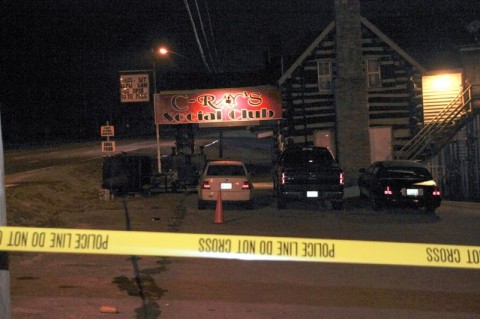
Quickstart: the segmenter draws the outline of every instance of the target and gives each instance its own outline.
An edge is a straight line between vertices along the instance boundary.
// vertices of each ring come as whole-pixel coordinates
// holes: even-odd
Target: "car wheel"
[[[278,190],[275,182],[274,181],[273,188],[273,193],[274,197],[277,197],[278,195]]]
[[[206,202],[202,200],[198,200],[197,206],[199,210],[204,210],[206,207]]]
[[[379,198],[378,195],[371,193],[370,196],[370,205],[373,210],[378,211],[382,209],[382,206]]]
[[[359,194],[359,198],[362,199],[366,199],[367,197],[361,190],[360,188]]]
[[[172,182],[171,185],[172,193],[177,193],[178,189],[178,186],[176,181]]]
[[[281,194],[277,194],[277,209],[285,209],[286,207],[286,202],[282,195]]]
[[[334,210],[342,210],[343,208],[343,203],[344,205],[343,201],[332,201],[331,203],[333,211]]]
[[[245,205],[248,210],[252,210],[254,208],[254,204],[253,200],[254,199],[248,201],[248,203],[247,201]]]
[[[437,207],[433,205],[429,204],[428,203],[425,207],[425,213],[429,214],[433,214],[435,211]]]

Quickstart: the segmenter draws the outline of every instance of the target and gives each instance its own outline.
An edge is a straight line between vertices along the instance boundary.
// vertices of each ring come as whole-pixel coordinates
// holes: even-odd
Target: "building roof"
[[[312,53],[322,40],[324,40],[328,34],[334,30],[335,26],[335,21],[332,21],[308,47],[294,62],[280,78],[277,84],[282,85],[286,80],[286,79],[290,78],[295,69],[302,64],[305,59]],[[399,54],[403,58],[418,69],[422,73],[426,72],[426,69],[421,65],[392,40],[383,33],[375,26],[365,18],[361,16],[361,23],[377,36],[381,39]]]

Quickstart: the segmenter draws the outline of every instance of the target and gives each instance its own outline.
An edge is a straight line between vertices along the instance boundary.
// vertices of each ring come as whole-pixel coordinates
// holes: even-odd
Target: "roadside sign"
[[[114,136],[114,126],[112,125],[103,125],[105,126],[101,126],[101,136],[104,137],[109,137]]]
[[[116,149],[115,142],[115,141],[102,141],[102,152],[115,152],[115,147]]]
[[[120,84],[121,90],[120,95],[121,103],[134,102],[146,102],[150,101],[149,78],[149,74],[120,74]]]

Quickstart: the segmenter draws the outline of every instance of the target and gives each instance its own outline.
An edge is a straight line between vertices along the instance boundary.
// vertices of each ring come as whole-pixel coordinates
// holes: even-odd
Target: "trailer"
[[[144,155],[133,155],[125,153],[121,153],[114,156],[105,157],[103,162],[102,185],[102,189],[108,189],[112,195],[121,196],[136,194],[149,195],[153,193],[162,193],[183,191],[187,192],[197,188],[198,178],[204,167],[206,162],[206,158],[204,154],[191,154],[175,153],[161,158],[163,173],[158,173],[157,158]]]

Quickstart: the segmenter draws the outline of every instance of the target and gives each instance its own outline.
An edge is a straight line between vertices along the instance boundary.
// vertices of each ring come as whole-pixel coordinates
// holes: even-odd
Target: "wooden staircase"
[[[395,156],[397,159],[416,160],[424,160],[437,154],[455,135],[478,111],[472,107],[472,86],[469,86],[461,92],[446,106],[407,143],[400,150],[396,152]]]

